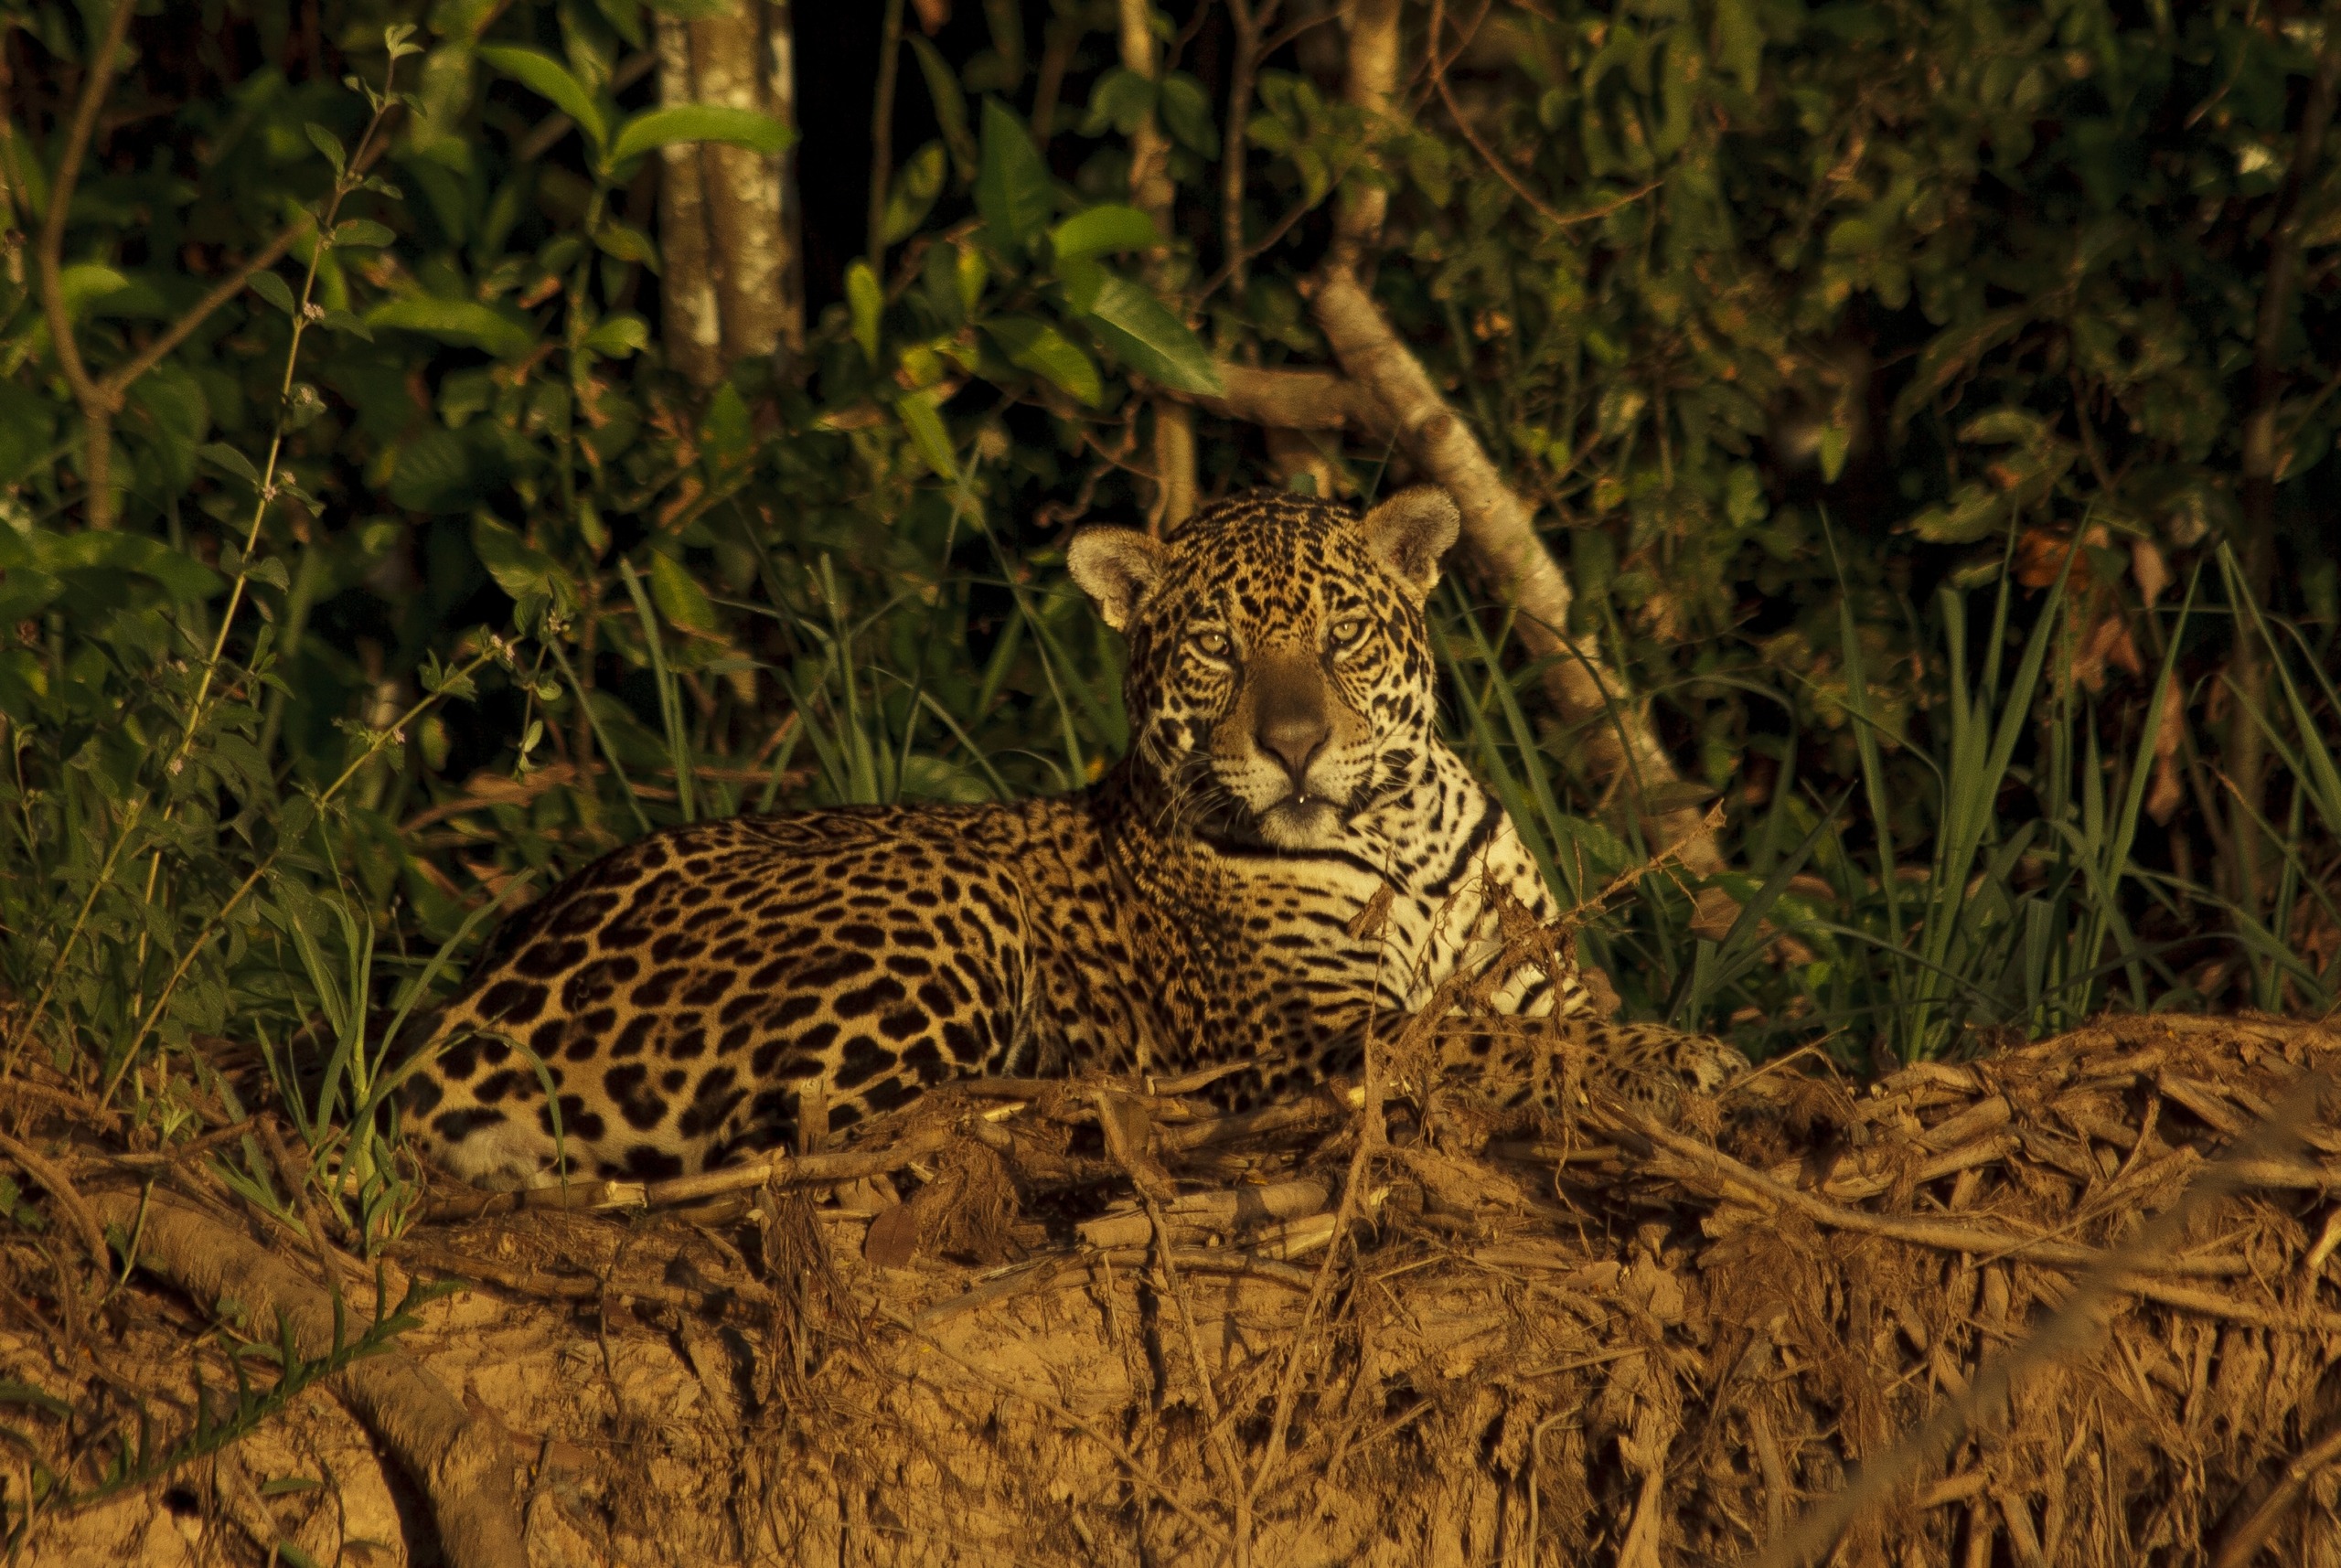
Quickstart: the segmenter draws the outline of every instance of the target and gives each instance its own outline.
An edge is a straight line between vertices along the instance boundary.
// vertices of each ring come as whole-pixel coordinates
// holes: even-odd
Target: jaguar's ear
[[[1438,583],[1439,560],[1458,537],[1460,520],[1457,506],[1444,490],[1424,485],[1403,491],[1368,511],[1357,525],[1372,552],[1419,604]]]
[[[1085,528],[1074,536],[1068,549],[1067,567],[1074,581],[1096,603],[1106,624],[1117,631],[1126,630],[1161,575],[1168,549],[1161,541],[1132,529],[1103,526]]]

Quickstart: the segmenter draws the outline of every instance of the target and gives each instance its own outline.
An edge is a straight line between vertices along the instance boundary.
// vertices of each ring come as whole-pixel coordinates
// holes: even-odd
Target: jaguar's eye
[[[1367,624],[1363,617],[1352,617],[1334,624],[1330,634],[1331,645],[1337,648],[1346,648],[1358,643],[1365,634]]]
[[[1211,657],[1221,657],[1226,654],[1231,644],[1225,633],[1216,630],[1203,630],[1194,634],[1192,639],[1193,645],[1201,652]]]

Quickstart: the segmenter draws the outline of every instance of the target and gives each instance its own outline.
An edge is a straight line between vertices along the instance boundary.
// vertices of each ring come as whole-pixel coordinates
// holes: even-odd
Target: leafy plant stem
[[[253,868],[207,921],[172,970],[160,994],[145,1011],[139,1027],[106,1078],[100,1097],[101,1106],[108,1104],[141,1047],[160,1021],[164,1009],[201,951],[223,926],[228,917],[271,870],[285,847],[280,843]],[[321,812],[382,750],[402,738],[405,728],[428,711],[443,694],[435,690],[420,699],[389,728],[369,733],[365,746],[314,801]],[[492,651],[480,653],[459,669],[451,685],[477,671],[497,656]]]

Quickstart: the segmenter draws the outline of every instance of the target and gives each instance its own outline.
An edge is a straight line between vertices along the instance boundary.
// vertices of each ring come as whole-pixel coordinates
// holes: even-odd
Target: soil
[[[23,1560],[46,1563],[648,1564],[1689,1564],[1753,1561],[1904,1564],[2341,1563],[2341,1295],[2332,1278],[2341,1172],[2340,1029],[2277,1020],[2111,1018],[2067,1037],[1962,1065],[1923,1064],[1859,1088],[1807,1061],[1771,1066],[1720,1094],[1637,1104],[1574,1075],[1563,1115],[1502,1118],[1459,1093],[1391,1083],[1377,1143],[1355,1093],[1221,1120],[1163,1084],[996,1084],[937,1094],[845,1149],[649,1188],[599,1182],[521,1201],[439,1189],[383,1259],[382,1286],[459,1278],[382,1357],[304,1392],[241,1440],[98,1504],[35,1508]],[[235,1385],[209,1285],[250,1250],[281,1266],[246,1294],[282,1306],[334,1275],[359,1325],[375,1305],[375,1265],[301,1240],[187,1162],[137,1167],[127,1137],[72,1115],[62,1083],[12,1103],[5,1168],[43,1225],[0,1253],[0,1493],[16,1525],[37,1463],[87,1490],[144,1412],[159,1447],[192,1424],[194,1364],[215,1394]],[[136,1212],[143,1189],[154,1219],[128,1279],[99,1275],[81,1236]],[[405,1417],[381,1371],[412,1371],[446,1431]],[[486,1507],[484,1533],[445,1528],[450,1509]],[[458,1473],[440,1440],[494,1451]]]

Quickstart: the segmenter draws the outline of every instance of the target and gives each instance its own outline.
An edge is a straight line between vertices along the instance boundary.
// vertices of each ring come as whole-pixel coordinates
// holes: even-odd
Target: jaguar
[[[1590,992],[1576,965],[1558,951],[1491,975],[1508,922],[1553,920],[1556,903],[1504,808],[1438,735],[1435,659],[1424,611],[1460,520],[1448,495],[1422,486],[1358,513],[1301,494],[1255,493],[1205,507],[1166,536],[1093,525],[1069,541],[1069,575],[1127,642],[1128,754],[1080,793],[1002,803],[846,807],[704,822],[656,832],[582,869],[513,919],[430,1030],[401,1093],[406,1122],[438,1164],[476,1185],[515,1189],[584,1173],[649,1179],[716,1167],[772,1147],[809,1147],[953,1078],[1103,1072],[1171,1074],[1240,1061],[1206,1092],[1235,1109],[1358,1069],[1369,1028],[1416,1010],[1458,970],[1472,972],[1498,1014],[1587,1015]]]

